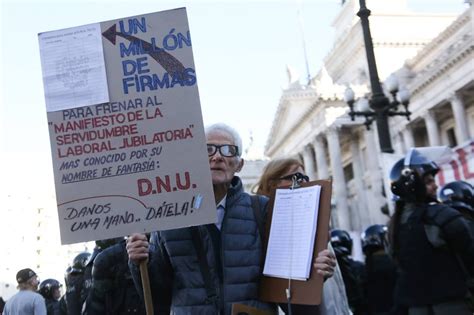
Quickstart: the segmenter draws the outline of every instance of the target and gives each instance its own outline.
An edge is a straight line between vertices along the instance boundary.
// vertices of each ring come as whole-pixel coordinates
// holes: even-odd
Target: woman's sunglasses
[[[290,174],[283,177],[280,177],[279,180],[291,180],[292,182],[293,178],[297,183],[305,182],[309,182],[309,177],[299,172],[295,172],[297,173]]]

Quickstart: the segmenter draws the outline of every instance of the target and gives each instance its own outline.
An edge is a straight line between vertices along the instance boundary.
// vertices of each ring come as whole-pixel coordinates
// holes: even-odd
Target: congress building
[[[359,9],[359,1],[349,0],[342,3],[339,13],[334,19],[335,36],[333,46],[324,59],[324,65],[308,84],[302,84],[292,71],[288,69],[288,84],[282,93],[265,148],[265,154],[270,158],[296,156],[304,163],[306,171],[312,179],[332,178],[333,186],[331,226],[359,233],[369,225],[387,222],[392,203],[386,183],[387,165],[381,152],[375,122],[368,131],[363,117],[357,117],[353,122],[348,114],[349,107],[343,96],[348,87],[354,91],[355,98],[370,97],[370,80],[360,18],[356,14]],[[405,0],[367,0],[367,7],[372,11],[369,20],[379,76],[388,97],[392,97],[388,89],[388,77],[398,80],[398,91],[406,90],[410,93],[408,109],[412,113],[409,121],[403,116],[389,117],[389,128],[394,151],[393,156],[400,157],[412,147],[445,145],[451,147],[458,162],[454,161],[444,171],[442,180],[455,179],[474,181],[474,27],[473,19],[474,7],[465,3],[465,10],[459,14],[442,14],[416,13],[409,10]]]

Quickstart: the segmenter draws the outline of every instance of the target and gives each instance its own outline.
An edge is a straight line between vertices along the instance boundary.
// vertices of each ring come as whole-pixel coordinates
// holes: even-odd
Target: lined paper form
[[[288,279],[307,280],[310,276],[312,258],[317,226],[317,222],[321,189],[320,185],[294,189],[277,189],[276,193],[269,238],[263,275]]]
[[[42,66],[46,105],[48,112],[104,103],[108,102],[109,98],[101,34],[100,23],[88,25],[56,31],[48,32],[39,34],[40,51]]]

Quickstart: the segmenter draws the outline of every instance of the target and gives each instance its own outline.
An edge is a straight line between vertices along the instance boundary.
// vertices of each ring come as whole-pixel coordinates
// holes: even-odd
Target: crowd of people
[[[128,237],[97,241],[93,253],[84,252],[76,256],[64,275],[65,291],[63,295],[60,282],[55,279],[47,279],[40,283],[37,274],[29,268],[20,270],[17,275],[19,293],[7,300],[2,315],[19,314],[145,314],[139,265],[144,262],[148,269],[154,314],[232,314],[233,307],[238,304],[250,306],[267,314],[277,314],[279,308],[284,314],[359,315],[416,315],[473,314],[474,230],[474,190],[469,183],[458,181],[447,184],[438,191],[434,178],[438,170],[437,165],[415,150],[410,150],[406,157],[395,164],[390,175],[392,191],[396,198],[395,212],[389,222],[368,226],[361,238],[365,262],[352,259],[353,241],[348,231],[332,229],[329,236],[328,248],[318,253],[312,265],[312,272],[324,280],[321,305],[277,304],[259,300],[259,283],[263,268],[263,228],[266,222],[268,201],[275,189],[310,180],[299,159],[287,158],[270,161],[265,168],[253,195],[244,192],[242,182],[236,174],[244,167],[241,138],[235,130],[224,124],[215,124],[206,129],[207,148],[217,213],[217,223],[144,234],[134,234]]]

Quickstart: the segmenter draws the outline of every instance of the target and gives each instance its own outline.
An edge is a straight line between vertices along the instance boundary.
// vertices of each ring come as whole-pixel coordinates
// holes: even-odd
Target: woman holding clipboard
[[[343,280],[333,251],[329,244],[327,249],[318,253],[318,256],[313,265],[313,270],[324,277],[325,281],[323,289],[323,302],[319,306],[291,304],[291,315],[300,315],[304,314],[311,315],[347,315],[351,314],[349,308]],[[290,186],[294,177],[299,183],[310,181],[304,170],[304,167],[299,160],[291,158],[272,160],[268,163],[256,186],[256,194],[263,195],[270,197],[275,189]],[[287,304],[279,304],[285,314],[290,314]]]

